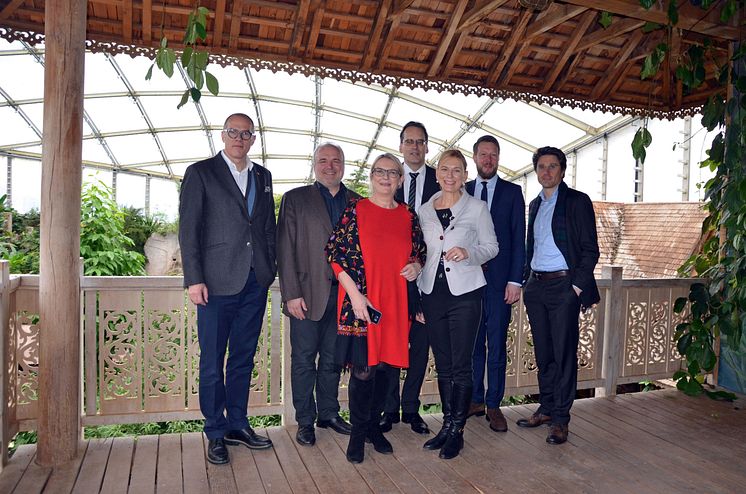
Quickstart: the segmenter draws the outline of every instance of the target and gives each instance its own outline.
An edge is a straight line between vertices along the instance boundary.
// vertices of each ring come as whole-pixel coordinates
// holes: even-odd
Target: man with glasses
[[[351,426],[339,416],[338,390],[340,378],[340,367],[334,363],[334,353],[337,334],[337,306],[338,282],[332,271],[324,250],[335,226],[350,199],[360,197],[342,184],[345,160],[341,147],[328,141],[318,146],[313,153],[314,184],[291,189],[283,197],[279,213],[277,242],[280,285],[285,313],[290,319],[291,369],[292,396],[298,425],[296,440],[300,445],[311,446],[316,442],[314,423],[322,428],[330,428],[341,434],[350,435]]]
[[[485,414],[485,405],[490,428],[497,432],[507,432],[507,422],[500,409],[505,390],[507,356],[506,347],[508,326],[510,322],[512,306],[520,297],[525,256],[525,204],[520,186],[502,179],[497,175],[500,153],[499,143],[495,137],[486,134],[477,140],[473,147],[473,159],[477,167],[478,177],[466,184],[466,192],[486,202],[493,221],[495,233],[500,247],[498,255],[484,265],[487,284],[484,291],[482,319],[473,350],[473,394],[468,416],[474,415],[481,416]],[[484,382],[485,364],[487,371],[487,388]]]
[[[429,434],[429,429],[419,413],[420,404],[419,395],[426,371],[429,354],[429,348],[425,326],[417,321],[413,321],[410,330],[409,366],[401,391],[401,399],[399,391],[399,369],[390,368],[389,387],[380,429],[385,432],[391,430],[393,424],[399,422],[399,406],[402,410],[401,421],[410,425],[413,431],[422,434]],[[404,186],[396,191],[395,199],[399,202],[407,204],[416,211],[436,193],[439,189],[433,168],[426,166],[425,160],[428,149],[428,132],[421,122],[411,121],[404,125],[400,134],[400,142],[399,151],[403,154],[404,168]]]
[[[275,240],[276,228],[271,174],[267,169],[249,160],[247,155],[255,140],[253,120],[245,114],[237,113],[226,118],[221,136],[225,148],[216,156],[190,165],[185,172],[181,187],[179,211],[179,236],[185,284],[190,299],[197,307],[198,338],[200,347],[199,380],[200,409],[205,418],[204,431],[208,439],[208,461],[214,464],[225,464],[230,461],[226,445],[242,445],[252,449],[263,449],[273,446],[269,439],[254,432],[247,419],[249,390],[254,358],[265,312],[268,288],[275,278]],[[226,364],[225,357],[227,348],[229,352]]]

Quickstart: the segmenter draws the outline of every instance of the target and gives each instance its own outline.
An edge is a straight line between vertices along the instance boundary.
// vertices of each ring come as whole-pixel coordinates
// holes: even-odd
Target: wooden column
[[[599,397],[616,395],[616,388],[623,358],[625,326],[625,310],[626,302],[622,286],[623,270],[622,266],[602,266],[602,278],[611,280],[610,288],[608,288],[605,295],[603,348],[602,371],[602,377],[605,381],[603,387],[595,388],[595,396]]]
[[[85,37],[86,31],[86,0],[46,0],[45,5],[45,68],[40,243],[40,297],[39,404],[37,462],[42,465],[58,465],[73,459],[78,453],[81,436],[80,317],[80,280],[79,276],[81,181]]]

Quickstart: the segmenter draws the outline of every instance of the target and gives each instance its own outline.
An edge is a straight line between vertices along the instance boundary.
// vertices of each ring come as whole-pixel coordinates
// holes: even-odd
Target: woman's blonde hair
[[[378,162],[383,159],[388,159],[392,161],[396,164],[397,168],[399,171],[402,177],[404,173],[404,168],[400,160],[394,155],[390,153],[383,153],[375,158],[371,166],[369,176],[372,176],[372,171],[375,167]]]
[[[452,157],[458,159],[462,164],[465,172],[467,168],[467,162],[463,154],[459,150],[455,149],[446,149],[441,155],[438,161],[438,166],[446,159]]]

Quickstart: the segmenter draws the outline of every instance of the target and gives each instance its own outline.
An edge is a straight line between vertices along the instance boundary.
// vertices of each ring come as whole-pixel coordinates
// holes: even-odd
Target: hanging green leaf
[[[633,157],[643,163],[644,163],[646,156],[646,149],[652,142],[652,136],[646,127],[642,127],[636,132],[631,145]]]
[[[602,11],[599,16],[599,20],[598,21],[601,26],[605,29],[609,27],[612,23],[613,16],[610,12],[606,11]]]
[[[656,2],[656,0],[639,0],[640,5],[647,10],[649,10]]]
[[[679,15],[676,0],[669,0],[667,11],[667,15],[671,25],[674,26],[678,23],[679,19]]]
[[[660,43],[656,47],[644,60],[640,76],[642,80],[655,76],[658,72],[668,50],[668,45],[664,43]]]
[[[662,28],[663,27],[661,24],[653,22],[646,22],[641,29],[643,33],[648,33]]]
[[[190,91],[189,90],[185,90],[178,105],[177,104],[177,109],[179,109],[185,105],[189,100],[190,95]]]
[[[736,0],[727,0],[723,6],[721,10],[720,18],[721,22],[725,23],[729,22],[732,17],[734,16],[737,11],[738,7]]]
[[[219,83],[216,77],[205,70],[206,84],[209,92],[215,96],[217,96],[219,92]]]

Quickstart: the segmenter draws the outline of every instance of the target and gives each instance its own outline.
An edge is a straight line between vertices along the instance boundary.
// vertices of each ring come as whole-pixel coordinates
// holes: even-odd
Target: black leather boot
[[[365,440],[368,430],[368,425],[370,421],[370,410],[373,391],[373,380],[362,380],[355,377],[354,373],[350,375],[348,392],[351,429],[346,455],[347,460],[352,463],[362,463],[364,459],[364,454]]]
[[[451,425],[448,431],[446,440],[439,453],[439,457],[443,459],[451,459],[457,456],[463,447],[463,432],[470,404],[473,387],[453,384],[452,411],[452,420]]]
[[[446,441],[448,431],[452,422],[452,406],[453,384],[451,380],[446,380],[438,379],[438,388],[442,405],[443,421],[441,429],[436,436],[425,442],[423,448],[429,450],[436,450],[442,448]]]
[[[393,453],[393,448],[391,444],[385,437],[380,427],[380,419],[384,407],[389,379],[388,367],[382,367],[376,371],[373,395],[372,408],[368,425],[368,433],[367,437],[373,445],[376,451],[383,454],[389,454]]]

